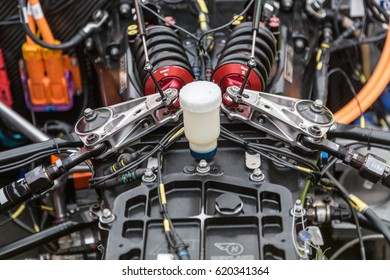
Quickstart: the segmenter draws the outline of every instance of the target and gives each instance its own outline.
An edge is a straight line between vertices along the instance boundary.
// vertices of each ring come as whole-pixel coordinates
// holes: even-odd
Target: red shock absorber
[[[162,89],[165,90],[169,88],[180,90],[184,85],[193,81],[194,79],[190,64],[179,36],[170,28],[166,26],[153,26],[146,29],[147,36],[146,41],[150,62],[153,66],[153,73]],[[147,95],[158,92],[158,91],[150,75],[144,70],[145,62],[146,62],[144,52],[142,45],[142,40],[139,38],[134,41],[133,51],[138,73],[143,86],[144,94]]]
[[[230,86],[236,86],[240,87],[248,70],[247,62],[250,56],[253,37],[252,25],[251,22],[245,22],[235,27],[230,33],[212,76],[212,81],[218,84],[221,88],[223,95],[226,91],[226,88]],[[259,26],[256,39],[255,56],[256,66],[250,74],[245,88],[260,91],[264,90],[273,64],[276,52],[276,41],[270,30],[263,26]],[[229,103],[229,99],[223,98],[224,104]]]

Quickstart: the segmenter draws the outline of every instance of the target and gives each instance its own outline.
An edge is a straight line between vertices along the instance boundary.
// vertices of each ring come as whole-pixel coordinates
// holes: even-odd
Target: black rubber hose
[[[382,223],[373,210],[369,208],[367,208],[363,213],[364,217],[366,217],[369,222],[381,233],[382,233],[388,244],[390,245],[390,231],[388,227]]]
[[[390,145],[390,133],[388,132],[365,128],[361,128],[353,125],[348,125],[337,123],[335,130],[331,130],[327,133],[329,138],[339,138],[355,140],[370,143],[381,144],[386,145]]]
[[[54,138],[44,142],[36,143],[13,149],[5,151],[0,153],[0,166],[15,162],[36,154],[40,152],[51,150],[57,150],[61,148],[72,148],[81,147],[84,145],[77,136],[76,134],[70,134],[63,138]]]
[[[82,30],[78,31],[68,42],[66,42],[59,44],[49,44],[41,40],[34,35],[31,31],[25,19],[24,15],[24,11],[26,7],[27,0],[19,0],[19,14],[22,25],[23,28],[29,37],[37,44],[45,48],[51,49],[54,50],[63,50],[72,48],[76,46],[82,42],[88,35],[87,33],[86,33]]]
[[[48,243],[61,237],[82,229],[87,228],[97,222],[90,219],[81,217],[80,216],[81,220],[71,220],[44,230],[4,246],[0,248],[0,259],[8,259],[18,255],[29,250]]]

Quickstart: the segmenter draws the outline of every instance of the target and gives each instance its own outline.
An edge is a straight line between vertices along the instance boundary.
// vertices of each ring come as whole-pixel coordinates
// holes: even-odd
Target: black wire
[[[225,128],[221,126],[221,136],[230,140],[236,142],[249,148],[256,151],[261,151],[263,155],[265,152],[272,153],[286,157],[294,160],[300,163],[316,172],[319,172],[319,168],[315,164],[308,160],[287,150],[280,149],[276,147],[269,145],[249,142],[235,134],[229,131]],[[286,161],[271,154],[272,155],[266,155],[266,157],[273,161],[279,161],[279,163],[289,166],[290,167],[294,165]],[[296,166],[293,167],[296,168]]]
[[[352,214],[355,223],[357,236],[358,236],[360,248],[360,252],[362,260],[365,260],[366,258],[364,243],[362,238],[362,234],[359,220],[355,209],[353,204],[352,203],[349,199],[349,194],[345,187],[328,171],[324,172],[328,178],[332,180],[334,184],[341,193],[343,198],[348,204]]]
[[[5,20],[4,21],[0,21],[0,26],[16,25],[20,24],[20,21],[15,21],[7,20],[9,21]]]
[[[212,29],[209,30],[201,35],[201,36],[198,40],[198,45],[203,39],[203,38],[209,34],[213,33],[228,27],[234,22],[238,19],[237,18],[233,18],[232,20],[225,24],[219,27]],[[239,14],[236,16],[239,17],[243,15],[249,10],[251,6],[255,1],[256,0],[251,0],[247,5],[243,11]]]
[[[176,141],[177,141],[178,137],[170,142],[171,143],[168,143],[169,139],[178,131],[182,128],[183,124],[184,123],[181,123],[175,127],[163,137],[151,151],[147,153],[146,154],[130,164],[117,170],[117,171],[107,175],[90,179],[90,187],[93,187],[105,181],[128,171],[134,169],[139,165],[155,154],[160,150],[162,149],[166,149]]]
[[[380,219],[375,213],[372,209],[368,208],[363,212],[364,217],[366,217],[369,222],[381,233],[382,233],[386,240],[389,245],[390,245],[390,232],[389,228],[384,225]]]
[[[36,161],[49,156],[53,154],[58,154],[58,150],[62,153],[66,153],[68,149],[73,149],[71,148],[60,148],[59,150],[55,149],[48,150],[37,153],[25,159],[12,163],[6,165],[2,165],[0,168],[0,174],[3,173],[8,172],[12,170],[17,169]]]
[[[378,16],[378,19],[385,23],[388,23],[390,19],[390,17],[384,9],[374,0],[368,0],[366,1],[370,9],[373,13],[374,14]],[[384,18],[384,21],[380,16],[381,14]],[[379,13],[379,14],[377,13],[378,11]]]
[[[196,40],[198,40],[198,38],[190,32],[183,28],[175,24],[173,24],[171,23],[159,14],[157,13],[153,10],[148,7],[140,2],[139,5],[144,9],[151,13],[157,17],[161,20],[173,27],[184,33],[192,38]]]
[[[60,44],[49,44],[44,41],[41,40],[37,37],[35,35],[30,29],[26,21],[25,22],[24,12],[26,8],[26,5],[27,1],[25,0],[19,0],[19,6],[18,4],[19,13],[19,17],[22,24],[22,26],[27,35],[37,44],[45,48],[51,49],[54,50],[62,50],[72,48],[76,46],[82,42],[87,36],[88,34],[83,31],[83,29],[79,30],[68,42],[64,42]]]
[[[338,72],[343,76],[347,83],[354,97],[357,102],[359,108],[360,114],[361,115],[363,115],[363,111],[355,89],[352,84],[352,83],[346,73],[340,68],[334,68],[328,72],[327,77],[328,78],[333,74],[337,72]]]
[[[386,39],[387,35],[387,32],[380,32],[382,33],[373,36],[364,38],[361,40],[355,40],[347,39],[349,40],[344,40],[344,43],[342,43],[334,45],[331,46],[330,52],[340,51],[341,50],[352,47],[356,47],[363,44],[375,43],[383,40]]]

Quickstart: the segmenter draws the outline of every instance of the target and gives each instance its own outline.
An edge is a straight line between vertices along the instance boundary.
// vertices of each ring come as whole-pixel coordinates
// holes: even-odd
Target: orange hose
[[[377,99],[381,94],[389,82],[390,80],[390,27],[387,33],[386,41],[379,61],[372,75],[368,81],[365,85],[357,95],[357,99],[359,100],[360,106],[363,112],[367,110]],[[361,115],[361,112],[356,98],[353,98],[350,102],[334,114],[335,121],[341,123],[346,124],[350,123],[356,119]]]
[[[43,13],[42,12],[42,16],[39,18],[34,18],[37,25],[42,35],[44,41],[50,44],[54,44],[55,42],[55,40],[51,30],[49,26]],[[40,5],[40,1],[38,0],[29,0],[29,2],[31,6],[36,5]]]
[[[36,29],[35,22],[32,16],[29,15],[28,18],[28,25],[32,33],[36,34]],[[36,44],[35,43],[27,34],[26,36],[26,40],[28,45],[32,46]]]

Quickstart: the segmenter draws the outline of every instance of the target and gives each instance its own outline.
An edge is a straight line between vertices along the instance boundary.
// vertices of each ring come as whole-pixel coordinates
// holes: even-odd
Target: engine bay
[[[88,0],[84,1],[42,0],[5,0],[0,15],[0,259],[29,259],[184,260],[267,260],[390,259],[390,139],[389,135],[390,89],[390,63],[389,8],[386,1],[364,0],[355,1],[327,0],[286,1],[282,0]]]

